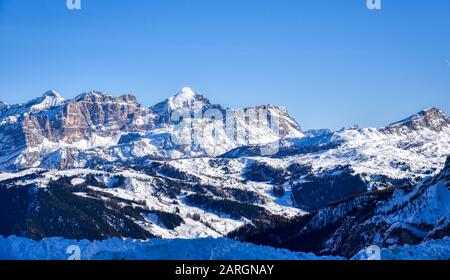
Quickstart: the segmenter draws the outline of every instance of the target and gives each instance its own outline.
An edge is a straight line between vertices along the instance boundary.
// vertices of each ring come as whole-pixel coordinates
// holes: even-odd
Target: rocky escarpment
[[[387,127],[386,126],[386,130],[392,132],[400,132],[406,129],[413,130],[417,130],[427,128],[433,131],[442,131],[442,129],[450,124],[450,120],[446,114],[443,111],[436,108],[429,108],[431,109],[424,110],[408,118],[398,122],[392,124]]]
[[[71,100],[66,100],[54,91],[49,91],[42,96],[24,104],[0,106],[0,150],[3,156],[0,160],[0,170],[11,170],[35,167],[54,168],[82,167],[88,161],[113,161],[147,156],[160,159],[168,159],[207,156],[216,156],[241,145],[268,143],[281,138],[303,137],[300,127],[284,108],[268,105],[235,110],[229,110],[209,102],[207,98],[189,88],[183,88],[179,93],[154,106],[147,108],[138,103],[134,96],[126,95],[115,97],[99,92],[94,91],[82,94]],[[271,124],[278,120],[277,129],[272,129]],[[93,149],[100,149],[94,152],[81,153]],[[186,113],[192,120],[187,122]],[[230,132],[237,127],[238,131]]]
[[[69,143],[73,143],[85,139],[91,138],[93,134],[105,137],[110,137],[120,132],[132,131],[140,129],[146,129],[151,127],[151,123],[146,123],[142,121],[148,114],[148,110],[142,107],[136,100],[134,96],[128,95],[118,97],[114,97],[96,92],[89,92],[69,101],[62,106],[47,112],[36,114],[32,114],[28,113],[23,116],[22,127],[27,136],[26,140],[29,147],[37,145],[45,138],[52,142],[56,142],[61,141]]]
[[[226,109],[218,104],[212,104],[206,97],[199,93],[195,92],[189,88],[184,88],[175,95],[149,108],[155,116],[158,124],[178,123],[178,116],[187,114],[192,118],[208,118],[210,113],[216,117],[219,113],[222,126],[218,129],[225,130],[231,130],[238,125],[242,127],[246,134],[251,135],[254,129],[265,127],[274,127],[275,125],[270,122],[277,120],[277,136],[282,138],[289,137],[301,137],[303,134],[300,125],[289,114],[287,109],[282,107],[271,105],[263,105],[238,109]]]
[[[3,156],[2,163],[23,168],[34,166],[40,159],[44,150],[50,146],[57,146],[63,148],[74,143],[75,148],[80,147],[85,148],[94,147],[99,144],[114,144],[114,140],[108,140],[114,138],[125,132],[147,130],[154,126],[149,116],[149,111],[138,103],[134,96],[128,95],[115,97],[97,92],[90,92],[81,95],[72,100],[66,101],[54,92],[47,92],[41,97],[33,100],[23,105],[14,105],[4,107],[1,114],[2,122],[0,128],[0,150]],[[22,155],[11,163],[11,160],[18,156],[18,152]]]

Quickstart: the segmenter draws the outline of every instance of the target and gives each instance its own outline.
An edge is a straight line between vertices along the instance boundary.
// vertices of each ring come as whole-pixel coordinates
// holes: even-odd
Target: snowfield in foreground
[[[311,253],[298,253],[285,250],[245,243],[223,238],[219,239],[208,238],[204,239],[176,239],[170,240],[154,239],[147,241],[141,241],[129,239],[120,239],[116,238],[103,241],[97,241],[91,242],[86,240],[80,241],[68,240],[61,238],[48,238],[38,242],[30,239],[18,237],[10,237],[8,238],[0,238],[0,260],[66,260],[72,257],[83,260],[344,260],[344,258],[329,256],[318,257]],[[394,247],[390,249],[381,248],[381,260],[450,260],[450,237],[440,240],[431,240],[415,246],[407,245]],[[370,258],[367,254],[365,249],[351,259],[358,260],[366,260]]]
[[[18,237],[10,237],[8,238],[0,238],[0,260],[65,260],[77,255],[76,245],[80,248],[80,260],[322,260],[337,260],[341,258],[331,257],[318,257],[313,254],[297,253],[286,250],[249,244],[227,239],[195,239],[191,240],[181,239],[170,240],[154,239],[147,241],[140,241],[129,239],[124,240],[115,238],[103,241],[76,241],[59,238],[50,238],[37,242],[30,239]]]

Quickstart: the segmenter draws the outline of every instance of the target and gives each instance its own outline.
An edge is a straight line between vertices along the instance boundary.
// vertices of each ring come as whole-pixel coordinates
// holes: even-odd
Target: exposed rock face
[[[26,234],[36,239],[51,235],[73,238],[92,238],[123,237],[146,238],[153,235],[161,235],[165,238],[221,237],[242,226],[246,225],[238,235],[242,240],[321,254],[337,254],[351,257],[364,246],[376,244],[383,246],[418,243],[428,239],[448,236],[450,221],[450,193],[449,176],[450,130],[447,117],[437,109],[427,110],[386,128],[353,128],[340,131],[316,130],[303,134],[300,127],[284,108],[268,105],[240,109],[245,115],[235,124],[247,133],[248,138],[237,140],[226,132],[229,110],[211,103],[208,99],[188,88],[184,88],[176,95],[150,108],[144,108],[130,95],[114,97],[98,92],[85,93],[71,100],[65,100],[52,91],[25,104],[0,107],[0,191],[5,199],[0,205],[0,214],[6,222],[0,224],[2,234]],[[179,127],[185,120],[171,120],[171,114],[177,110],[185,110],[189,115],[204,114],[210,109],[220,114],[218,118],[195,119],[191,126]],[[259,118],[249,115],[257,110],[266,111],[269,126],[278,118],[281,129],[278,134],[258,124]],[[279,139],[279,152],[275,155],[261,155],[261,146],[267,146]],[[174,135],[184,140],[195,135],[195,143],[173,142]],[[3,172],[38,167],[48,170],[29,169],[18,172]]]
[[[40,97],[32,100],[27,103],[26,105],[29,109],[29,111],[33,112],[37,112],[44,111],[57,106],[64,104],[65,100],[65,99],[60,96],[56,91],[51,90],[45,93]]]
[[[189,88],[183,88],[179,93],[152,107],[146,108],[139,104],[134,96],[128,95],[117,97],[94,91],[82,94],[71,100],[66,100],[54,91],[47,92],[42,96],[24,104],[0,106],[0,149],[6,157],[0,158],[0,169],[23,168],[41,166],[45,162],[45,166],[51,166],[51,160],[55,160],[54,165],[70,167],[82,165],[76,159],[81,155],[77,149],[84,150],[95,148],[107,149],[116,145],[120,146],[104,152],[114,159],[119,155],[134,157],[153,156],[161,159],[200,156],[215,156],[241,145],[267,143],[284,137],[303,137],[300,127],[288,113],[286,109],[269,105],[242,109],[243,118],[231,123],[228,117],[229,110],[224,109],[219,105],[211,104],[207,98]],[[250,111],[266,110],[266,125],[253,120],[254,116],[244,115]],[[244,137],[236,138],[227,132],[227,126],[239,126],[245,133]],[[194,120],[186,127],[183,116],[178,120],[172,120],[174,112],[188,113]],[[276,118],[279,122],[279,131],[273,131],[268,125]],[[221,114],[218,119],[206,117],[210,111]],[[57,154],[61,156],[59,163]]]
[[[223,121],[223,126],[232,126],[239,122],[234,119],[236,115],[244,117],[247,125],[254,128],[258,124],[253,124],[248,120],[254,117],[250,114],[256,114],[255,118],[267,119],[268,127],[272,125],[269,121],[276,118],[279,122],[279,127],[277,132],[281,138],[290,137],[299,137],[303,136],[300,125],[290,116],[286,108],[270,105],[264,105],[245,108],[237,110],[228,110],[217,104],[213,104],[203,95],[194,91],[190,88],[185,87],[180,92],[164,101],[150,108],[157,118],[159,124],[178,123],[172,119],[174,112],[183,113],[189,113],[193,117],[203,116],[203,114],[209,110],[220,111]],[[266,116],[258,115],[259,112],[267,112]]]
[[[82,140],[90,139],[94,133],[99,136],[106,137],[113,136],[120,132],[143,129],[151,127],[152,123],[139,123],[138,121],[143,119],[148,115],[148,111],[139,104],[133,96],[127,95],[119,97],[114,97],[96,92],[91,92],[79,96],[60,107],[50,111],[37,114],[25,114],[23,118],[22,128],[26,135],[27,143],[30,148],[40,144],[45,138],[52,142],[57,142],[62,141],[68,143],[73,143]]]
[[[48,91],[40,97],[31,100],[24,104],[20,104],[8,105],[0,101],[0,124],[16,122],[18,117],[26,113],[36,113],[47,110],[64,104],[65,99],[60,96],[57,92],[53,91]]]
[[[399,132],[405,129],[416,130],[427,128],[434,131],[441,131],[442,129],[450,124],[450,120],[444,112],[438,109],[434,108],[430,108],[408,118],[396,123],[392,124],[386,129],[393,132]]]
[[[116,97],[97,92],[85,93],[71,100],[66,101],[54,91],[49,91],[42,96],[22,105],[4,106],[0,113],[1,120],[0,127],[0,150],[3,156],[0,161],[0,165],[5,164],[8,169],[13,165],[22,168],[32,167],[39,163],[42,158],[55,158],[55,152],[69,156],[61,158],[61,164],[65,166],[76,151],[74,148],[84,148],[112,145],[121,134],[131,131],[146,131],[154,126],[149,111],[138,103],[134,96],[128,95]],[[21,156],[14,160],[20,152]],[[72,148],[66,146],[74,144]]]
[[[250,108],[246,108],[245,110],[267,111],[268,118],[271,127],[272,125],[271,123],[275,117],[279,123],[279,134],[280,138],[286,138],[303,137],[304,135],[300,126],[295,119],[290,116],[288,110],[284,107],[276,106],[268,104],[270,105],[266,105],[258,106]]]
[[[284,138],[303,136],[300,127],[292,117],[290,117],[286,109],[269,105],[232,110],[224,109],[221,105],[213,104],[205,97],[189,88],[183,88],[179,93],[150,108],[155,120],[158,130],[150,131],[144,138],[134,135],[122,139],[128,141],[127,151],[137,151],[133,156],[141,156],[145,154],[154,158],[181,158],[211,156],[217,156],[237,147],[245,145],[268,143]]]

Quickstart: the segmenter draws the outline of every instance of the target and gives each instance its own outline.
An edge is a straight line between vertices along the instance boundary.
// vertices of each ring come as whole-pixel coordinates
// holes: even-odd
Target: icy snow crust
[[[38,242],[29,239],[17,237],[0,238],[0,260],[67,260],[72,254],[69,246],[78,246],[81,250],[81,260],[328,260],[337,260],[342,259],[337,257],[318,257],[313,254],[297,253],[286,250],[249,244],[227,239],[214,239],[210,238],[189,240],[168,240],[154,239],[147,241],[140,241],[129,239],[113,239],[91,242],[86,240],[80,241],[68,240],[60,238],[48,238]]]
[[[87,240],[77,241],[60,238],[49,238],[37,241],[19,237],[11,237],[7,238],[0,238],[0,260],[66,260],[74,254],[70,249],[77,245],[80,249],[80,260],[345,260],[341,257],[323,256],[319,257],[309,253],[292,252],[287,250],[244,243],[228,239],[214,239],[210,238],[202,239],[184,240],[180,239],[170,240],[153,239],[148,241],[141,241],[129,239],[113,239],[92,242]],[[450,260],[450,238],[440,240],[431,240],[418,245],[407,245],[381,249],[381,260]],[[351,259],[355,260],[367,260],[369,256],[366,250],[362,250]]]
[[[450,260],[450,238],[447,237],[441,240],[432,240],[424,242],[418,245],[412,245],[396,246],[392,248],[381,248],[381,260]],[[368,257],[366,250],[362,250],[351,259],[358,260],[366,260]]]

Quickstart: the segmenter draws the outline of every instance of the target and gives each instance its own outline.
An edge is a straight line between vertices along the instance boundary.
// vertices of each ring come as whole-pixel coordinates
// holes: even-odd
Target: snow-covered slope
[[[415,245],[432,240],[448,239],[450,231],[450,156],[442,171],[437,176],[425,178],[415,186],[399,186],[378,191],[361,194],[338,201],[300,218],[278,224],[273,225],[264,230],[257,227],[255,231],[249,225],[233,234],[245,241],[302,251],[306,250],[321,254],[340,255],[350,257],[362,249],[372,245],[376,245],[383,248],[395,248],[406,244]],[[444,243],[448,244],[448,240]]]
[[[37,112],[44,111],[57,106],[62,105],[65,101],[65,100],[60,94],[55,91],[52,90],[45,93],[39,98],[33,100],[27,103],[26,106],[29,107],[31,112]]]
[[[151,107],[152,112],[159,116],[159,120],[164,120],[164,122],[170,121],[170,116],[174,111],[181,110],[188,110],[194,112],[201,111],[212,107],[213,106],[207,98],[201,94],[196,92],[192,88],[186,87],[179,91],[176,95],[170,97],[164,101],[155,105]]]
[[[139,157],[144,154],[155,157],[178,158],[209,156],[217,156],[237,147],[252,144],[266,144],[283,138],[304,137],[300,127],[294,119],[290,116],[285,108],[269,105],[238,109],[234,110],[224,109],[221,105],[213,104],[204,96],[189,88],[183,88],[179,93],[150,108],[155,117],[159,128],[148,133],[143,137],[126,145],[125,149],[132,150],[135,145],[146,148],[139,149]],[[271,120],[280,124],[275,128]],[[161,153],[155,153],[156,149]]]
[[[422,177],[438,173],[444,164],[446,158],[450,153],[450,119],[441,111],[433,108],[421,112],[402,121],[382,128],[354,128],[333,132],[324,131],[318,134],[308,134],[309,137],[294,139],[288,139],[280,141],[280,152],[268,159],[276,165],[285,167],[293,163],[311,165],[314,171],[321,173],[325,170],[330,170],[340,166],[351,166],[354,172],[366,176],[376,176],[381,175],[396,179]],[[238,148],[227,153],[222,157],[229,158],[251,157],[259,156],[257,148],[251,146]]]
[[[21,235],[24,229],[27,237],[39,239],[48,236],[60,236],[68,238],[88,238],[103,239],[107,237],[124,237],[143,238],[149,236],[155,236],[165,238],[188,238],[221,237],[252,220],[261,219],[286,219],[303,213],[287,203],[280,203],[272,193],[272,185],[258,185],[253,182],[243,183],[236,179],[214,181],[205,176],[198,177],[174,166],[163,162],[142,162],[138,168],[115,168],[111,170],[76,169],[62,170],[36,170],[14,174],[5,174],[0,177],[0,203],[4,204],[5,208],[0,207],[2,215],[13,217],[0,228],[0,233],[7,236],[12,234]],[[97,222],[105,224],[97,230],[80,231],[80,227],[89,227]],[[91,217],[75,225],[69,221],[78,215]],[[116,212],[117,207],[130,209],[123,215]],[[109,219],[115,218],[128,228],[117,228],[117,221]],[[208,165],[209,162],[198,159],[196,163]],[[64,207],[72,207],[78,205],[75,209],[68,211]],[[23,208],[27,203],[36,206]],[[12,201],[8,200],[13,197],[21,197]],[[59,222],[49,222],[55,218]],[[30,226],[34,231],[27,231]]]
[[[52,90],[45,93],[40,97],[31,100],[24,104],[20,104],[8,105],[0,101],[0,124],[8,123],[12,123],[18,118],[22,115],[26,113],[35,113],[51,109],[52,108],[64,104],[65,100],[60,94]]]

